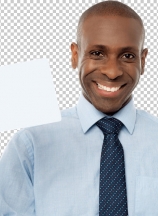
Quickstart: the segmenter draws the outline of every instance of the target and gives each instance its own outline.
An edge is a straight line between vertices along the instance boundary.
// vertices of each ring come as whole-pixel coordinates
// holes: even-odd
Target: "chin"
[[[98,110],[108,115],[112,115],[117,112],[122,108],[122,105],[116,105],[116,103],[114,107],[114,105],[108,105],[106,104],[102,105],[94,104],[93,102],[93,106]]]

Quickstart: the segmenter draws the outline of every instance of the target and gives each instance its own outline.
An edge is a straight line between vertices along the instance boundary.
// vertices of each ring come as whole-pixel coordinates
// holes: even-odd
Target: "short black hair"
[[[99,16],[110,15],[115,16],[119,16],[136,19],[140,24],[142,28],[143,38],[143,42],[142,46],[144,45],[145,35],[145,31],[142,19],[141,18],[134,10],[127,5],[123,3],[117,1],[113,1],[107,0],[109,1],[104,1],[96,4],[92,6],[85,11],[84,11],[79,20],[78,26],[77,29],[77,43],[80,48],[81,37],[82,31],[82,25],[86,19],[90,17],[95,15]]]

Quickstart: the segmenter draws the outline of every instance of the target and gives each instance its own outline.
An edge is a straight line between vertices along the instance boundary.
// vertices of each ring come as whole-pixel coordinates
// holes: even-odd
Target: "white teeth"
[[[114,92],[120,89],[120,87],[112,87],[112,88],[104,86],[98,83],[96,84],[98,84],[98,88],[101,89],[112,92]]]

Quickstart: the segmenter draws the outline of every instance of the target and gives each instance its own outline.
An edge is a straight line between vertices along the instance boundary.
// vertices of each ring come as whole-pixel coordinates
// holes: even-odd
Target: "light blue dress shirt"
[[[16,133],[6,148],[0,162],[0,216],[99,216],[99,176],[101,151],[104,137],[102,132],[94,123],[106,115],[99,111],[81,95],[78,103],[76,107],[62,111],[62,121],[50,124],[26,128]],[[158,216],[158,119],[143,111],[135,110],[132,99],[128,104],[115,114],[114,117],[122,121],[124,126],[119,135],[119,139],[123,146],[125,157],[125,164],[128,204],[129,216]]]

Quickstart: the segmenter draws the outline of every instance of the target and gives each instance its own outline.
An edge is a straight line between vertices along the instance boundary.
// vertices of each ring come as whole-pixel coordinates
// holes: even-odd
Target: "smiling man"
[[[147,54],[147,49],[143,50],[144,38],[144,27],[138,15],[122,4],[118,2],[103,2],[94,7],[94,6],[85,12],[80,19],[78,30],[78,44],[74,43],[71,45],[73,64],[74,69],[78,66],[80,75],[80,81],[82,88],[84,97],[99,110],[107,114],[116,112],[128,103],[131,99],[131,93],[138,83],[140,75],[142,75],[144,71],[145,58]]]
[[[145,61],[148,50],[144,48],[145,33],[143,23],[138,14],[125,4],[115,1],[104,1],[94,5],[84,12],[80,18],[77,31],[77,43],[71,43],[72,59],[72,68],[78,68],[82,93],[76,106],[72,108],[62,111],[62,121],[60,122],[23,129],[14,136],[8,145],[0,162],[0,216],[8,215],[25,216],[117,216],[141,216],[158,215],[158,210],[157,206],[158,200],[158,119],[143,111],[136,109],[133,104],[132,93],[139,81],[140,76],[144,73]]]

